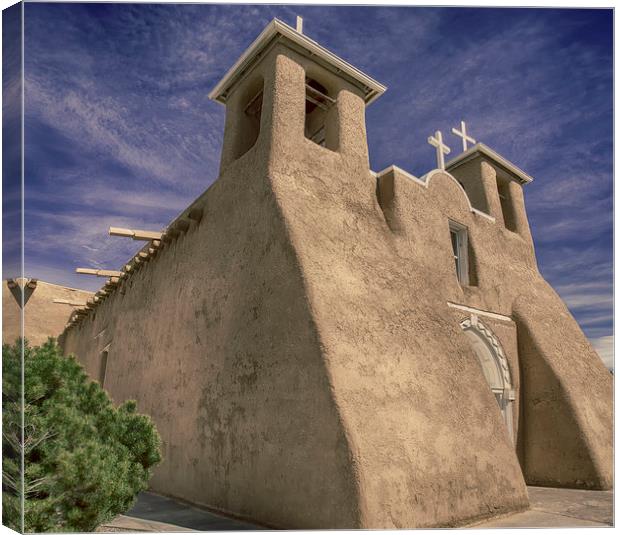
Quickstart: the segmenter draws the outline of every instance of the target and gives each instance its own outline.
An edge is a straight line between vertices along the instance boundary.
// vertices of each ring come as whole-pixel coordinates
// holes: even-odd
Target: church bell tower
[[[326,163],[332,166],[340,164],[368,170],[368,152],[365,124],[365,107],[381,95],[386,88],[303,34],[299,24],[297,30],[275,18],[242,55],[208,96],[226,106],[226,120],[220,170],[220,174],[244,170],[249,166],[254,170],[269,168],[274,171],[294,168],[301,173]]]

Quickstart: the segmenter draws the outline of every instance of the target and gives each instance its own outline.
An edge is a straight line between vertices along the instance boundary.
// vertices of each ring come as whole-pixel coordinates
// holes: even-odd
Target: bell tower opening
[[[263,98],[263,88],[264,84],[263,77],[258,75],[248,83],[244,90],[241,103],[242,112],[236,140],[235,159],[239,158],[254,146],[260,133]]]
[[[497,186],[500,203],[505,226],[509,230],[515,232],[516,230],[513,202],[509,186],[509,182],[498,177],[497,180]]]
[[[305,137],[318,144],[331,150],[337,150],[331,135],[328,147],[327,134],[329,115],[329,110],[337,103],[328,93],[328,89],[319,82],[312,78],[306,77],[305,125],[304,129]]]

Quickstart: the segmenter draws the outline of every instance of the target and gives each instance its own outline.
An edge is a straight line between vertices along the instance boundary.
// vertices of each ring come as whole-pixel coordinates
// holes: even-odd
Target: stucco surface
[[[84,304],[88,298],[92,296],[91,292],[66,287],[37,280],[37,286],[27,302],[25,307],[24,318],[24,335],[31,346],[43,344],[49,337],[57,337],[61,334],[74,307],[64,304],[53,303],[54,299],[60,299]],[[7,285],[7,281],[3,281],[2,298],[3,342],[11,344],[21,335],[21,312],[16,300]]]
[[[110,344],[105,386],[116,401],[135,397],[140,410],[152,415],[164,441],[163,461],[152,481],[153,489],[270,525],[304,527],[361,527],[357,484],[345,434],[340,421],[298,260],[273,190],[264,155],[270,139],[264,134],[250,151],[230,165],[228,169],[200,200],[204,213],[202,221],[162,251],[100,306],[92,316],[66,334],[65,349],[78,355],[93,375],[97,373],[101,349]]]
[[[100,348],[110,344],[105,387],[116,401],[137,398],[139,409],[152,415],[164,441],[163,462],[150,483],[155,490],[275,525],[316,526],[316,514],[306,506],[312,502],[324,512],[319,521],[337,526],[359,526],[355,483],[343,434],[329,384],[295,256],[266,185],[266,179],[255,175],[250,183],[241,175],[219,180],[206,197],[206,220],[159,254],[151,264],[132,277],[124,295],[118,294],[99,307],[93,321],[89,320],[67,337],[66,350],[80,356],[93,375],[98,368],[98,354],[92,342],[102,330]]]
[[[551,287],[542,281],[529,287],[529,291],[515,300],[514,312],[519,328],[519,353],[524,379],[524,444],[524,472],[529,484],[600,489],[611,489],[613,482],[612,464],[613,452],[613,415],[612,410],[613,388],[611,375],[591,346],[566,307]]]
[[[518,359],[522,381],[520,419],[524,427],[518,435],[518,450],[527,483],[586,488],[610,488],[612,484],[612,377],[592,348],[561,299],[544,280],[537,269],[520,187],[516,194],[518,212],[515,218],[523,236],[485,218],[467,226],[475,258],[473,267],[479,285],[462,289],[462,294],[449,294],[448,300],[511,316],[517,325],[518,345]],[[463,196],[454,182],[447,179],[442,172],[431,175],[428,189],[404,177],[395,181],[410,194],[413,190],[422,195],[433,189],[433,183],[441,176],[444,184],[452,183],[452,191]],[[450,219],[467,222],[466,214],[445,212]],[[413,235],[413,229],[406,224],[406,216],[400,216],[407,235]],[[423,258],[433,259],[431,249],[427,247]],[[415,202],[416,213],[420,213],[422,204]],[[458,201],[454,196],[450,202],[451,210]],[[471,214],[470,219],[475,220],[481,216]],[[429,215],[423,214],[423,221],[428,221]],[[438,209],[435,201],[431,209]],[[408,194],[402,190],[402,199]],[[453,172],[458,179],[458,169]]]
[[[561,320],[568,330],[549,341],[536,317],[566,309],[538,274],[520,186],[516,192],[518,232],[507,231],[492,211],[501,210],[491,166],[478,165],[490,217],[473,211],[464,190],[451,174],[433,171],[422,184],[395,169],[377,178],[369,171],[363,99],[358,89],[281,44],[274,45],[246,79],[249,85],[259,73],[264,81],[261,127],[255,146],[238,155],[246,91],[234,90],[228,100],[220,179],[194,203],[205,215],[129,278],[91,314],[64,334],[65,351],[75,353],[93,375],[98,372],[102,349],[109,346],[105,387],[117,401],[135,397],[140,410],[152,414],[164,441],[164,460],[153,478],[152,489],[279,528],[404,528],[458,525],[475,519],[525,508],[528,504],[524,476],[537,481],[589,486],[609,484],[611,467],[611,381],[570,315]],[[504,348],[518,396],[513,408],[516,445],[511,441],[495,399],[459,323],[470,315],[448,307],[447,301],[505,315],[507,322],[484,319]],[[310,73],[335,95],[337,112],[328,114],[326,129],[332,151],[304,138],[305,77]],[[467,226],[470,242],[471,284],[462,286],[456,279],[448,220]],[[538,390],[553,389],[556,381],[565,395],[553,397],[561,407],[546,412],[537,407]],[[554,433],[567,424],[570,428],[563,436],[576,442],[565,453],[552,445]],[[587,371],[597,390],[587,396],[573,367]],[[545,382],[530,379],[541,367],[549,370]],[[547,427],[526,421],[544,413]],[[545,455],[555,455],[558,460],[543,468]],[[582,459],[592,459],[581,470],[575,468]]]

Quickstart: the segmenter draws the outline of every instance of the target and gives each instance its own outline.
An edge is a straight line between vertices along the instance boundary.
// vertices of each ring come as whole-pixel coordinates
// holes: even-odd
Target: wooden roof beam
[[[142,230],[130,229],[114,227],[109,227],[109,235],[113,236],[128,237],[132,238],[133,240],[148,241],[153,240],[157,240],[161,239],[162,232]]]
[[[108,270],[85,268],[77,268],[75,273],[82,274],[91,275],[101,277],[120,277],[121,272],[114,270]]]
[[[203,208],[195,208],[189,211],[188,215],[189,219],[190,219],[199,224],[203,216]]]
[[[169,227],[166,231],[162,236],[162,241],[166,242],[170,242],[172,241],[179,236],[179,230],[172,228]]]
[[[53,303],[59,304],[63,304],[72,306],[81,307],[85,306],[85,302],[76,302],[68,300],[62,299],[53,299]]]
[[[183,219],[180,219],[180,220],[176,222],[174,226],[176,230],[177,230],[184,233],[188,231],[190,226],[189,222]]]
[[[141,251],[136,255],[141,261],[145,262],[149,260],[149,254],[143,251]]]

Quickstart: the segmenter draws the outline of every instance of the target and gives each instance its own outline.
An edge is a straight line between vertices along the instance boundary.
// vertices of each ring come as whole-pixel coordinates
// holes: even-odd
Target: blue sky
[[[225,108],[208,100],[208,92],[269,21],[276,16],[293,26],[297,14],[304,16],[304,33],[390,88],[366,112],[372,170],[378,171],[394,163],[419,177],[434,167],[434,150],[426,142],[427,136],[440,129],[456,154],[460,142],[448,132],[465,119],[472,134],[536,178],[524,189],[541,271],[562,296],[598,350],[609,360],[612,348],[612,10],[284,6],[242,5],[49,4],[32,3],[25,6],[26,274],[46,281],[95,290],[103,281],[73,274],[76,266],[118,268],[138,248],[136,242],[107,236],[108,225],[160,229],[217,178]]]

